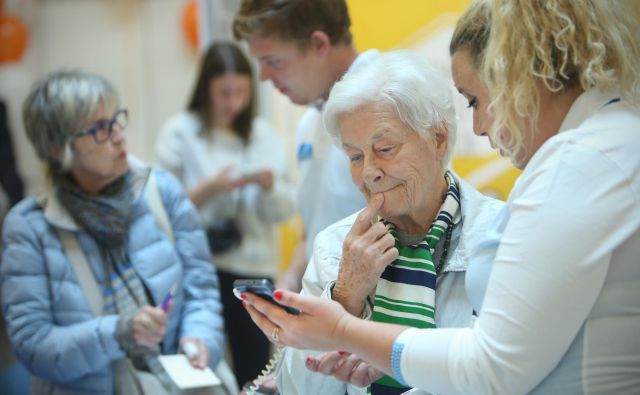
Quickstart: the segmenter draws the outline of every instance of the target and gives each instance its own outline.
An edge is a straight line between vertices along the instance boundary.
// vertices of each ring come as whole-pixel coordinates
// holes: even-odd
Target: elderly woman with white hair
[[[470,259],[490,261],[494,256],[498,238],[484,233],[486,226],[503,207],[503,203],[482,195],[448,169],[456,135],[456,118],[449,83],[421,58],[407,52],[391,52],[349,73],[335,85],[325,106],[325,124],[349,158],[353,180],[369,203],[365,209],[328,227],[317,236],[311,261],[303,279],[303,294],[320,296],[337,301],[351,314],[382,322],[399,323],[419,328],[471,326],[473,319],[473,310],[465,294],[465,272]],[[371,384],[372,393],[402,393],[408,389],[365,364],[358,370],[359,358],[338,353],[323,354],[286,347],[277,372],[278,386],[282,394],[361,394]],[[354,367],[348,371],[359,378],[359,387],[345,384],[333,377],[316,374],[311,371],[329,372],[344,364]],[[279,328],[249,305],[249,312],[265,334],[278,344]]]
[[[35,87],[24,102],[23,115],[27,135],[48,172],[50,185],[40,197],[28,197],[14,207],[5,219],[0,280],[2,307],[10,340],[18,358],[33,376],[33,394],[163,394],[172,390],[172,383],[157,359],[160,354],[173,354],[190,346],[190,362],[195,367],[216,366],[222,355],[223,323],[216,275],[196,211],[175,178],[167,172],[154,170],[127,155],[126,142],[127,111],[119,107],[116,93],[112,85],[100,76],[78,71],[65,71],[52,74]]]
[[[625,3],[584,0],[545,1],[481,0],[474,1],[457,23],[450,46],[453,80],[474,113],[474,133],[487,139],[523,171],[493,227],[503,234],[493,263],[471,262],[467,275],[468,296],[479,315],[472,328],[423,330],[362,320],[347,314],[339,303],[277,290],[273,296],[281,303],[304,311],[296,317],[247,295],[249,310],[265,332],[272,331],[288,346],[350,351],[363,357],[371,365],[420,390],[448,394],[639,394],[640,385],[640,264],[640,154],[640,46],[637,21]]]

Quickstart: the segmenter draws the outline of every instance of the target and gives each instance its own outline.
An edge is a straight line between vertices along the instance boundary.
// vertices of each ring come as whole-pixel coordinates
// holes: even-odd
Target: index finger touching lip
[[[380,194],[376,194],[371,197],[366,208],[359,213],[357,217],[356,222],[353,227],[357,229],[358,232],[362,232],[368,229],[377,219],[377,215],[384,201],[384,195]]]

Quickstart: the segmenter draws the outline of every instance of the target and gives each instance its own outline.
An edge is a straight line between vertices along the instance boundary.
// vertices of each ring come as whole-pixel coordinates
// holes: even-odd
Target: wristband
[[[412,337],[414,332],[418,330],[417,328],[411,328],[402,332],[396,339],[393,344],[390,357],[390,364],[392,373],[395,379],[400,383],[405,386],[409,387],[402,376],[401,367],[401,361],[402,353],[405,347],[405,346]]]

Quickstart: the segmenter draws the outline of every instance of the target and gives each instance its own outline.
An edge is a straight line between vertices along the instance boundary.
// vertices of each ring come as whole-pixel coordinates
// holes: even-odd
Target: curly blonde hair
[[[478,0],[459,21],[450,50],[468,48],[488,88],[492,101],[489,107],[494,116],[494,121],[489,133],[495,143],[500,144],[501,148],[513,155],[525,148],[524,129],[533,127],[539,110],[539,99],[538,88],[541,83],[552,92],[561,92],[578,86],[585,90],[593,88],[618,90],[625,100],[638,106],[640,93],[640,37],[637,25],[631,18],[624,2],[603,2],[599,0],[492,0]],[[507,141],[501,141],[499,132],[508,129],[510,137]]]

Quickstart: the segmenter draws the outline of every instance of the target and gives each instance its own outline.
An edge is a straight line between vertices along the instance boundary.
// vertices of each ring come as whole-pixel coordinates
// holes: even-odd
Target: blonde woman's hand
[[[252,319],[269,340],[280,346],[290,346],[303,349],[328,350],[340,349],[340,345],[344,338],[344,332],[350,319],[356,319],[349,315],[339,303],[317,297],[303,296],[293,292],[278,289],[274,293],[274,298],[283,304],[300,310],[300,314],[296,315],[288,313],[282,308],[251,293],[245,293],[243,304],[249,313]]]
[[[332,294],[332,298],[344,306],[347,311],[353,315],[360,316],[364,308],[367,297],[375,287],[380,276],[387,266],[398,257],[398,251],[395,247],[395,241],[392,235],[388,233],[385,225],[377,220],[377,214],[384,201],[384,195],[378,194],[371,198],[366,208],[359,213],[343,244],[343,250],[339,272]]]

